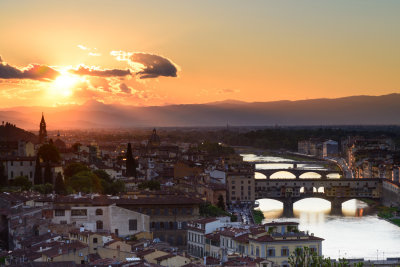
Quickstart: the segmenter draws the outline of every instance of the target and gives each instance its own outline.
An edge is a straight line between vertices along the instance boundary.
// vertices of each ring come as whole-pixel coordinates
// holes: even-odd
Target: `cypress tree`
[[[53,184],[53,176],[51,170],[50,162],[48,161],[46,164],[44,174],[44,181],[46,185],[46,183]]]
[[[41,167],[40,159],[39,155],[37,155],[36,160],[35,170],[34,177],[34,184],[36,185],[43,184],[42,170]]]
[[[65,194],[66,192],[66,187],[62,176],[60,172],[57,175],[55,183],[54,189],[57,194]]]
[[[5,169],[3,164],[4,163],[0,161],[0,186],[4,186],[7,185],[8,181],[7,176],[5,174]]]
[[[128,143],[127,151],[126,156],[126,176],[131,177],[135,177],[137,176],[136,169],[136,163],[132,153],[131,143]]]

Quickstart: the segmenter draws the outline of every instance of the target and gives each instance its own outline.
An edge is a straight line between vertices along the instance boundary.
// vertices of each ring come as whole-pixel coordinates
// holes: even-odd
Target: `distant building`
[[[46,140],[47,142],[47,135],[46,124],[43,113],[42,112],[42,116],[40,124],[39,137],[39,143],[41,144],[45,143]]]
[[[328,140],[324,142],[323,143],[323,157],[326,157],[337,156],[339,152],[338,151],[338,142],[332,140]]]

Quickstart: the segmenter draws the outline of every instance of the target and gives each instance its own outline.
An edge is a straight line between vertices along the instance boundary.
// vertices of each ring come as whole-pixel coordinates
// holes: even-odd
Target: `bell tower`
[[[42,144],[46,141],[47,137],[46,123],[44,117],[43,113],[42,111],[42,116],[40,124],[39,137],[39,143]]]

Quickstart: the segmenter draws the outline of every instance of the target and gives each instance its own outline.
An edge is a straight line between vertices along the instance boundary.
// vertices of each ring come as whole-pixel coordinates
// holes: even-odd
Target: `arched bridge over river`
[[[255,199],[261,199],[265,198],[274,199],[280,201],[284,204],[284,216],[291,217],[293,216],[293,204],[298,201],[307,198],[316,197],[325,199],[331,202],[331,214],[341,214],[342,210],[342,203],[351,199],[370,199],[380,201],[382,194],[382,179],[375,179],[365,178],[363,179],[255,179]]]

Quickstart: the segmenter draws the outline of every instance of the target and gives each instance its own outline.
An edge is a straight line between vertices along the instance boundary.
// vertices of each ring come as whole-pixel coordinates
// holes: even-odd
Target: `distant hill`
[[[223,126],[227,124],[235,126],[301,125],[386,125],[391,124],[400,125],[400,93],[380,96],[355,96],[332,99],[318,99],[290,101],[256,102],[251,103],[232,100],[201,104],[192,104],[159,106],[139,107],[120,105],[108,105],[91,100],[83,105],[73,105],[58,107],[19,107],[4,109],[0,109],[0,120],[10,121],[26,129],[38,129],[41,114],[43,110],[48,129],[81,128],[114,128],[176,126]]]
[[[37,141],[37,137],[34,134],[17,127],[14,125],[10,123],[7,122],[0,125],[0,141],[17,141],[21,140],[30,141],[34,143],[38,142]]]

